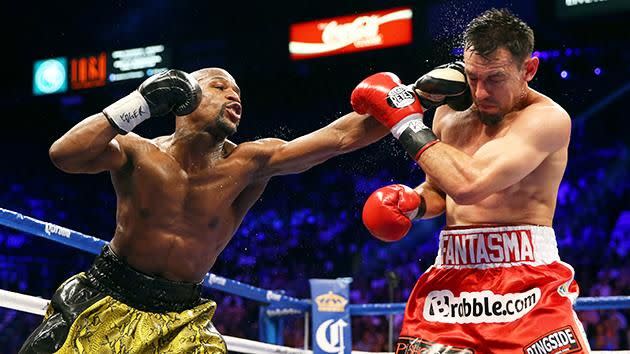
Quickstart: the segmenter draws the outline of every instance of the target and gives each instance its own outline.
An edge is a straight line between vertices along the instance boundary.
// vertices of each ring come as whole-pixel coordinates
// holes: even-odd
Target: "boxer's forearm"
[[[436,217],[444,213],[446,207],[445,194],[430,183],[429,182],[425,182],[413,189],[422,196],[422,201],[418,211],[417,219],[428,219]]]
[[[103,114],[99,113],[91,116],[81,121],[51,145],[49,152],[51,159],[55,165],[63,170],[73,170],[97,158],[109,148],[109,144],[118,133],[111,125]]]
[[[441,190],[452,198],[459,204],[467,204],[470,198],[469,191],[474,190],[480,179],[480,172],[475,165],[472,157],[463,152],[458,150],[447,144],[443,143],[438,143],[425,151],[417,161],[417,162],[423,170],[436,184],[440,186]]]
[[[302,172],[333,157],[356,150],[381,139],[390,131],[371,117],[352,112],[341,117],[324,127],[288,142],[281,142],[271,139],[262,145],[271,146],[268,158],[260,159],[265,162],[258,167],[258,178],[268,178],[275,175],[283,175]]]
[[[358,149],[364,147],[377,141],[389,134],[389,129],[384,126],[371,116],[365,115],[361,115],[355,112],[347,114],[328,125],[325,129],[329,131],[328,134],[339,136],[340,146],[339,152],[347,153]]]

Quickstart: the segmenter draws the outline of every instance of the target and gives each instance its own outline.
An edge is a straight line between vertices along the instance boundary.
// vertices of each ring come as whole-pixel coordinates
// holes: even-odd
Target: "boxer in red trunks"
[[[566,167],[571,121],[566,111],[552,100],[528,86],[537,71],[539,59],[531,56],[535,37],[530,27],[508,11],[493,9],[485,12],[469,23],[464,36],[464,63],[453,63],[438,67],[422,77],[414,85],[406,86],[392,73],[378,73],[362,81],[352,93],[351,101],[356,112],[371,114],[387,127],[425,172],[426,181],[414,189],[401,185],[384,186],[369,197],[363,211],[364,223],[373,235],[385,241],[398,240],[406,234],[414,218],[431,218],[446,212],[447,227],[440,233],[439,250],[435,263],[418,280],[408,300],[396,353],[515,353],[536,354],[589,352],[589,344],[571,305],[579,294],[572,267],[560,261],[552,224],[558,188]],[[423,122],[423,110],[438,106],[431,130]]]

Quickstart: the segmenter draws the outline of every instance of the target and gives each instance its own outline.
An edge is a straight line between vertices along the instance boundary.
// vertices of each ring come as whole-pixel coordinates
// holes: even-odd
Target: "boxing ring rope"
[[[223,335],[223,337],[230,351],[255,354],[260,353],[274,353],[301,354],[312,353],[312,351],[280,346],[246,339]],[[0,289],[0,307],[3,307],[42,316],[45,314],[49,301],[38,297],[12,292]],[[384,353],[364,352],[360,351],[354,351],[351,353],[360,354],[386,354]]]
[[[4,208],[0,208],[0,225],[67,245],[94,254],[99,254],[106,241],[47,222],[42,221]],[[203,286],[208,288],[225,292],[266,304],[273,304],[272,308],[267,311],[269,316],[280,316],[288,314],[303,314],[308,315],[311,307],[310,300],[303,300],[291,297],[269,290],[259,288],[230,279],[218,276],[209,272],[204,279]],[[7,308],[44,316],[49,300],[27,295],[12,292],[0,289],[0,307]],[[223,336],[231,350],[246,353],[312,353],[312,351],[274,345],[235,337]],[[576,311],[585,310],[593,310],[630,308],[630,296],[611,296],[609,297],[590,297],[578,298],[574,306]],[[405,303],[349,304],[350,314],[354,316],[372,316],[398,314],[404,311]],[[617,353],[630,354],[629,350],[622,351],[604,351],[592,353]],[[352,351],[359,354],[368,352]]]
[[[75,248],[94,254],[99,254],[102,248],[107,242],[103,240],[72,230],[50,223],[39,220],[4,208],[0,208],[0,224],[10,228],[54,241]],[[276,302],[281,303],[285,314],[288,312],[298,314],[310,310],[312,304],[307,300],[302,300],[280,294],[272,291],[259,288],[230,279],[218,276],[212,273],[208,273],[204,279],[203,284],[206,287],[236,295],[253,300],[264,303]]]

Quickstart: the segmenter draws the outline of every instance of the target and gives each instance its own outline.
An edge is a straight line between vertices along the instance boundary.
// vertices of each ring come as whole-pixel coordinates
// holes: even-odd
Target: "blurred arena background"
[[[142,80],[113,65],[112,53],[147,46],[164,60],[147,69],[176,68],[188,71],[219,65],[232,73],[241,87],[244,112],[239,131],[231,140],[238,142],[264,137],[294,138],[323,126],[351,109],[348,98],[352,89],[365,75],[390,70],[409,83],[436,65],[459,58],[461,54],[460,35],[468,21],[489,7],[508,7],[536,31],[535,54],[541,58],[540,69],[531,86],[554,99],[572,115],[573,125],[569,162],[560,190],[554,224],[562,257],[575,268],[583,296],[630,295],[630,139],[627,106],[630,96],[630,0],[606,0],[440,1],[298,1],[288,2],[132,1],[118,0],[90,4],[86,2],[14,2],[3,11],[3,64],[0,103],[3,119],[0,206],[110,241],[114,228],[115,199],[108,175],[68,175],[54,168],[47,157],[50,144],[79,120],[98,111],[136,87]],[[416,222],[409,236],[399,242],[388,244],[372,239],[359,220],[362,204],[374,189],[393,182],[417,186],[425,177],[390,136],[377,144],[329,161],[302,174],[276,178],[251,211],[211,272],[266,289],[276,289],[298,298],[309,297],[308,278],[353,277],[351,303],[404,302],[418,276],[433,262],[443,218]],[[401,7],[413,10],[411,42],[398,46],[298,60],[289,54],[290,29],[292,24]],[[0,228],[0,288],[50,299],[59,282],[91,265],[93,255],[5,228]],[[212,290],[206,294],[219,304],[214,323],[222,334],[258,340],[258,303]],[[604,310],[579,312],[593,349],[630,349],[629,311]],[[41,317],[0,308],[0,353],[16,353],[27,335],[41,322]],[[353,317],[353,347],[362,351],[387,350],[388,317],[384,316]],[[35,88],[34,75],[43,62],[54,57],[66,64],[68,83],[55,86],[55,76],[44,77],[44,87]],[[135,131],[146,137],[169,134],[174,124],[169,118],[145,122]],[[284,345],[302,347],[304,336],[301,317],[284,332]],[[396,315],[394,326],[399,329],[401,317]]]

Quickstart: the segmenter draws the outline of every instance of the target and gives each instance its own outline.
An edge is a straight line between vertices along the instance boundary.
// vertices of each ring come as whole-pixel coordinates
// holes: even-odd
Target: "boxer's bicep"
[[[107,171],[114,172],[119,170],[125,166],[129,159],[128,154],[125,150],[124,143],[117,138],[111,140],[101,152],[91,159],[82,161],[73,165],[72,169],[63,169],[67,172],[72,173],[78,173],[95,174]]]
[[[521,180],[533,171],[549,154],[537,149],[526,141],[520,138],[506,136],[486,144],[473,155],[473,164],[479,172],[478,177],[471,188],[476,189],[479,193],[487,196],[491,194],[512,186]]]
[[[126,144],[117,138],[111,140],[103,151],[93,159],[84,163],[82,173],[99,173],[105,171],[110,171],[114,172],[119,170],[124,166],[125,166],[128,160],[128,155],[123,146]]]
[[[126,155],[123,146],[130,137],[118,135],[102,113],[90,116],[78,123],[53,143],[49,149],[49,156],[56,167],[67,173],[96,173],[110,170],[116,170],[126,163]]]

